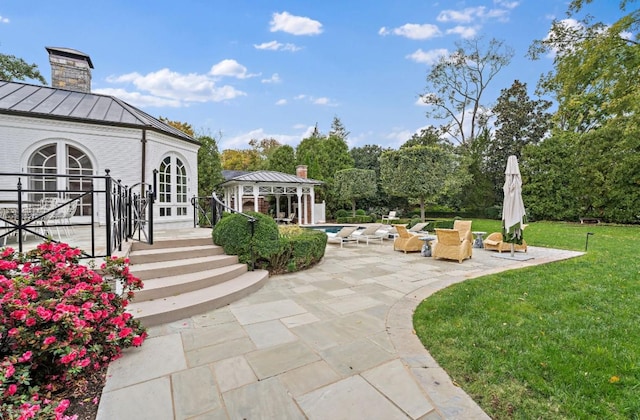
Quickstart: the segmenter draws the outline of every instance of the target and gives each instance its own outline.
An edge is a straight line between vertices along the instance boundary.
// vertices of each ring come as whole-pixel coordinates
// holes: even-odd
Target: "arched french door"
[[[159,212],[159,217],[174,217],[187,216],[187,170],[182,160],[178,156],[171,155],[164,158],[160,164],[158,171],[158,190]]]
[[[56,196],[70,200],[81,195],[83,191],[90,191],[92,187],[92,178],[83,178],[83,176],[93,175],[93,165],[87,153],[77,147],[61,141],[41,146],[30,156],[27,165],[27,172],[42,175],[29,177],[29,190],[36,190],[30,194],[30,199],[36,201],[48,196]],[[91,211],[90,196],[83,198],[79,204],[75,215],[89,215]],[[73,176],[69,177],[56,177],[52,175],[61,173]]]

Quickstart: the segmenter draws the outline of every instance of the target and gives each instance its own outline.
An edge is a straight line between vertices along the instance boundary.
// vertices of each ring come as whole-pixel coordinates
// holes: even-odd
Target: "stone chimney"
[[[91,69],[94,68],[90,57],[86,54],[76,50],[67,48],[45,47],[49,54],[49,61],[51,65],[51,83],[52,87],[87,93],[91,93]]]
[[[300,178],[307,178],[307,166],[305,165],[298,165],[296,168],[296,176]]]

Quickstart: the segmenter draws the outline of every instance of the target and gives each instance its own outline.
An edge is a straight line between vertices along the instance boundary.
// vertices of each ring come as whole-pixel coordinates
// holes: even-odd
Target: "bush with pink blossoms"
[[[142,344],[146,336],[145,329],[124,310],[135,291],[142,288],[142,282],[129,272],[128,260],[123,258],[108,258],[100,268],[100,272],[123,285],[123,293],[118,296],[96,270],[78,263],[81,251],[64,244],[46,242],[25,254],[16,253],[12,248],[0,249],[0,419],[59,419],[70,418],[64,414],[69,405],[69,400],[56,398],[56,393],[88,374],[104,367],[121,355],[122,349]]]

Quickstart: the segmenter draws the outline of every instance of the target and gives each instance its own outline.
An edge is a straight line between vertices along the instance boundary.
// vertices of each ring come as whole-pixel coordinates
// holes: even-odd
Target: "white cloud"
[[[270,23],[270,31],[273,32],[282,31],[294,35],[317,35],[322,33],[322,24],[318,21],[305,17],[291,15],[287,12],[280,13],[275,13],[272,15],[272,19]]]
[[[213,76],[230,77],[234,77],[240,79],[244,79],[252,77],[258,76],[258,74],[247,74],[247,68],[239,63],[235,60],[231,59],[225,59],[214,65],[212,67],[209,74]]]
[[[467,24],[472,22],[477,24],[479,21],[496,20],[504,22],[508,21],[509,15],[511,10],[518,6],[518,1],[510,2],[502,0],[498,0],[493,2],[502,7],[487,10],[487,8],[483,6],[465,8],[461,10],[454,10],[450,9],[441,11],[436,19],[440,22],[450,22]]]
[[[302,48],[295,45],[296,44],[288,43],[284,44],[274,40],[274,41],[267,42],[260,44],[254,44],[254,48],[261,50],[282,51],[286,51],[295,52],[301,50]]]
[[[308,127],[304,133],[294,134],[274,134],[266,132],[263,128],[254,129],[245,133],[241,133],[233,137],[226,139],[224,137],[220,143],[220,150],[233,149],[249,149],[249,141],[253,139],[259,139],[272,138],[283,144],[287,144],[294,147],[304,138],[309,136],[313,129],[312,126],[310,132]]]
[[[8,18],[1,16],[0,17],[0,23],[8,23],[10,22],[9,18]]]
[[[107,76],[107,82],[115,84],[130,84],[135,87],[135,91],[129,91],[123,88],[115,88],[95,89],[96,92],[113,95],[137,106],[151,105],[156,106],[187,106],[192,103],[219,102],[246,95],[247,94],[229,85],[218,86],[215,80],[208,75],[191,73],[185,74],[174,72],[165,68],[158,71],[142,75],[136,72],[126,74],[118,76]]]
[[[447,49],[435,49],[427,51],[423,51],[422,49],[418,49],[413,53],[405,57],[409,59],[419,63],[424,63],[428,65],[436,64],[440,57],[445,56],[449,53]]]
[[[337,106],[338,105],[330,100],[332,99],[325,97],[315,97],[308,95],[304,94],[300,94],[293,97],[294,100],[301,101],[305,101],[312,104],[319,105],[333,106]]]
[[[329,105],[330,103],[330,99],[325,97],[321,97],[319,98],[315,98],[313,101],[314,104],[321,105]]]
[[[416,40],[423,40],[432,38],[442,35],[439,29],[436,25],[430,24],[418,24],[408,23],[390,30],[383,26],[378,32],[379,34],[384,36],[392,34]]]
[[[447,30],[446,33],[449,34],[455,34],[460,35],[461,38],[468,39],[472,38],[476,36],[478,32],[478,28],[476,27],[463,26],[459,25]]]
[[[262,83],[281,83],[281,80],[278,73],[274,73],[270,78],[261,80]]]
[[[276,101],[275,105],[282,106],[287,104],[289,102],[285,99],[281,99],[277,101]]]
[[[498,0],[494,0],[494,4],[505,8],[511,10],[517,7],[520,3],[519,1]]]

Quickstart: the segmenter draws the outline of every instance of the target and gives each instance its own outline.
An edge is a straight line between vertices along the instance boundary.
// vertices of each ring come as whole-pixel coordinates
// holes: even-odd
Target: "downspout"
[[[141,145],[141,180],[142,189],[144,190],[145,181],[146,179],[145,175],[146,171],[146,146],[147,142],[146,135],[146,128],[143,128],[142,132]]]

